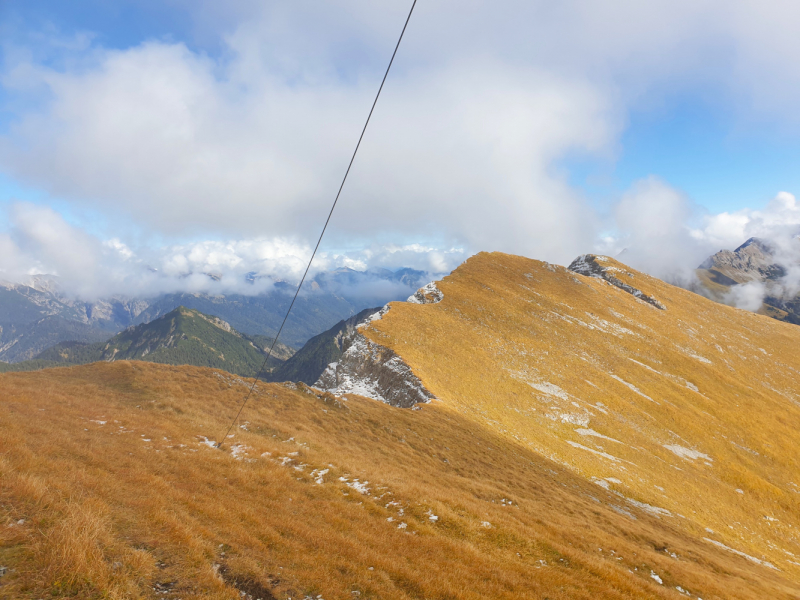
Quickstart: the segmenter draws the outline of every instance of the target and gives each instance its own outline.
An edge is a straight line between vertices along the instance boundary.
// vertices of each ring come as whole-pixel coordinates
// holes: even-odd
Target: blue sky
[[[505,0],[489,7],[479,3],[464,11],[452,2],[419,5],[326,242],[331,261],[356,265],[452,267],[472,251],[497,249],[564,263],[580,251],[627,249],[633,259],[663,253],[646,247],[650,215],[659,214],[658,244],[692,248],[668,259],[684,267],[718,246],[731,246],[795,210],[776,195],[799,190],[800,122],[794,112],[800,96],[800,45],[795,36],[800,15],[790,2],[761,9],[747,1],[710,2],[595,3],[573,0],[558,4]],[[17,263],[0,264],[6,276],[38,270],[71,270],[47,253],[46,233],[25,230],[21,223],[64,222],[55,229],[83,248],[123,248],[126,262],[187,262],[181,252],[214,261],[198,247],[281,242],[290,256],[303,255],[323,219],[407,10],[407,2],[375,4],[360,0],[318,2],[98,1],[9,0],[0,4],[0,217],[0,230]],[[268,268],[231,254],[223,260],[246,271]],[[639,268],[661,269],[643,258]]]

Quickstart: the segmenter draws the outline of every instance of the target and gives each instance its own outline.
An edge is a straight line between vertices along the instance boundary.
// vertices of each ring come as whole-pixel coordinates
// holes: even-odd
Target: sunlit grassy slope
[[[560,267],[528,259],[495,253],[475,256],[439,284],[445,300],[431,305],[394,304],[388,314],[365,331],[370,339],[398,351],[440,401],[440,406],[542,455],[621,496],[652,506],[646,509],[690,536],[712,540],[774,565],[791,580],[800,580],[800,330],[766,317],[726,307],[634,271],[608,258],[602,261],[620,279],[664,303],[664,312],[599,279],[580,276]]]
[[[221,451],[203,442],[223,435],[247,389],[242,380],[212,369],[126,362],[0,375],[0,564],[11,569],[0,581],[0,598],[240,598],[242,592],[256,598],[534,598],[538,599],[739,598],[800,598],[800,544],[797,537],[800,474],[794,449],[800,428],[796,349],[800,329],[716,304],[635,273],[617,275],[662,302],[668,310],[659,310],[610,285],[531,260],[490,253],[475,257],[439,284],[445,300],[432,305],[397,304],[365,333],[397,351],[440,399],[418,410],[402,410],[356,396],[341,399],[290,384],[260,384],[241,424]]]

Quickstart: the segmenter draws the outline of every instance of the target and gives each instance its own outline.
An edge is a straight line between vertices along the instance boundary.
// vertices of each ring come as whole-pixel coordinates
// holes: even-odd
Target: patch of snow
[[[567,445],[568,444],[572,446],[606,458],[615,462],[619,462],[620,459],[604,452],[598,451],[587,447],[572,441],[567,441]]]
[[[672,514],[669,510],[658,507],[642,502],[628,498],[624,498],[627,502],[648,513],[652,515],[660,518],[662,516],[672,516]]]
[[[362,482],[357,478],[352,481],[348,481],[348,478],[340,477],[339,481],[343,482],[347,486],[357,491],[362,494],[369,494],[370,490],[371,489],[367,487],[370,482],[366,481]]]
[[[586,415],[582,415],[567,413],[563,413],[559,415],[560,422],[585,427],[590,423],[590,419]]]
[[[663,582],[660,576],[655,573],[655,572],[651,570],[651,572],[650,577],[654,580],[661,585],[663,585]]]
[[[577,434],[584,436],[590,436],[599,438],[617,443],[622,443],[622,442],[613,438],[606,436],[595,431],[591,429],[583,428],[575,430]]]
[[[329,472],[329,469],[315,469],[311,474],[312,479],[314,479],[315,483],[321,486],[324,482],[323,476]]]
[[[202,438],[201,442],[200,443],[207,446],[211,448],[217,448],[217,443],[214,441],[209,439],[204,436],[198,436]]]
[[[387,304],[379,310],[372,314],[367,317],[356,326],[361,327],[375,321],[381,320],[384,315],[388,313],[390,306]]]
[[[231,455],[237,460],[242,460],[246,452],[249,448],[242,444],[231,445]]]
[[[706,454],[677,445],[669,445],[665,444],[663,446],[681,458],[694,460],[700,458],[710,462],[714,460]]]
[[[738,550],[732,548],[725,545],[720,542],[704,537],[703,539],[708,542],[718,547],[726,550],[742,557],[756,564],[760,565],[765,566],[774,570],[780,570],[772,564],[766,561],[761,560]]]
[[[638,520],[630,511],[624,508],[611,504],[608,506],[613,510],[619,514],[626,516],[633,520]]]
[[[565,401],[569,401],[569,395],[557,385],[547,382],[539,382],[525,381],[529,386],[547,395],[556,397]]]
[[[635,386],[627,382],[616,375],[612,374],[609,374],[611,377],[624,385],[636,393],[650,401],[658,404],[660,404],[645,394]]]

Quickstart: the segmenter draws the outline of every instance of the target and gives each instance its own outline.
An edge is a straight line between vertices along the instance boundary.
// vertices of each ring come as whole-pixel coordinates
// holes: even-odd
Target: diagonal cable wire
[[[252,394],[260,376],[264,370],[289,316],[309,271],[313,261],[332,216],[352,166],[389,73],[416,4],[417,0],[413,0],[413,2],[388,65],[362,130],[335,198],[305,271],[278,331],[274,338],[263,364],[257,373],[245,399],[226,433],[217,444],[217,448],[221,448],[249,400]]]

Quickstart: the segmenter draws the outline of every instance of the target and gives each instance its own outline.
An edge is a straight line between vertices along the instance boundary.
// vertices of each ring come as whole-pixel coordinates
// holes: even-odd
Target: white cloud
[[[574,154],[613,157],[629,110],[659,103],[666,93],[706,93],[744,118],[797,123],[795,107],[800,96],[800,38],[795,33],[800,7],[790,2],[655,0],[651,2],[574,0],[419,4],[336,213],[318,267],[414,266],[444,272],[475,250],[501,250],[563,263],[588,250],[626,247],[631,264],[665,277],[690,270],[709,253],[796,222],[797,205],[780,198],[764,210],[701,216],[683,195],[655,177],[636,184],[619,202],[612,239],[598,239],[606,224],[557,167],[559,159]],[[66,59],[59,68],[7,43],[1,85],[26,100],[14,106],[15,121],[0,139],[0,170],[54,196],[107,215],[121,215],[168,238],[217,240],[146,249],[115,233],[102,241],[43,213],[40,223],[17,214],[15,235],[1,239],[6,273],[51,270],[82,283],[81,293],[116,287],[161,285],[191,272],[182,285],[205,285],[204,272],[221,272],[237,281],[250,270],[291,278],[301,268],[331,203],[407,7],[367,1],[267,3],[247,1],[188,3],[205,35],[224,49],[217,57],[179,43],[151,40],[124,50],[109,50],[83,33],[73,41],[55,40]],[[159,269],[157,275],[130,275],[141,265]],[[407,240],[429,240],[416,247]]]
[[[761,282],[749,282],[749,283],[733,287],[728,294],[726,298],[726,302],[738,308],[750,311],[756,311],[762,306],[766,293],[766,286]]]
[[[17,202],[10,210],[10,232],[0,235],[0,280],[25,283],[35,274],[56,275],[64,292],[84,300],[93,300],[118,294],[142,297],[177,291],[194,292],[257,294],[271,289],[274,282],[281,280],[297,284],[305,269],[313,248],[307,245],[283,238],[254,238],[224,241],[206,240],[178,245],[132,248],[118,239],[102,240],[65,221],[61,215],[49,208]],[[386,268],[392,270],[408,267],[435,274],[450,271],[468,256],[462,249],[439,250],[435,247],[417,244],[380,246],[376,244],[366,249],[319,252],[309,275],[345,267],[361,271],[371,268]],[[347,290],[350,295],[395,296],[390,282],[368,281],[361,292],[355,288]]]

